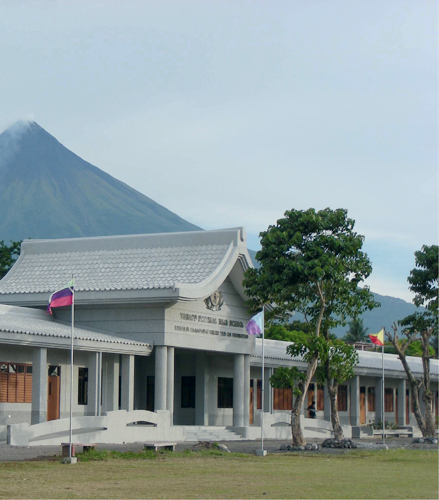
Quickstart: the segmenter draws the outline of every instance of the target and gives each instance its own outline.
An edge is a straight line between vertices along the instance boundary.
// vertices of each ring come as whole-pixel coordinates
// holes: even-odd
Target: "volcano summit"
[[[199,229],[151,199],[80,158],[65,147],[35,122],[19,121],[0,134],[0,240],[13,241],[29,238],[59,238],[187,231]]]

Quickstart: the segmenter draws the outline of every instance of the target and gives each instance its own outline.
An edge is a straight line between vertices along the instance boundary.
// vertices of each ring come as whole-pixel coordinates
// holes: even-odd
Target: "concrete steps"
[[[227,441],[240,440],[243,438],[236,433],[223,426],[185,426],[185,431],[186,441],[205,441],[212,442]]]

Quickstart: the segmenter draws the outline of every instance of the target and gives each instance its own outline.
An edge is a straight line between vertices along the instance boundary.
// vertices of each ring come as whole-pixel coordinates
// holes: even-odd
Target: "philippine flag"
[[[246,327],[247,331],[249,335],[263,335],[264,331],[264,311],[261,311],[261,312],[253,316],[248,323]]]
[[[46,314],[51,315],[52,313],[52,308],[65,306],[72,305],[73,301],[74,287],[74,280],[70,280],[72,281],[64,287],[64,288],[60,290],[55,292],[50,296],[46,312]]]

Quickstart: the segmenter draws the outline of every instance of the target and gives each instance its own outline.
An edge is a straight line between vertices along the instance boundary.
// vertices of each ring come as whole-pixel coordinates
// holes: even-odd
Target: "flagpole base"
[[[76,464],[77,462],[77,457],[66,457],[63,459],[63,463],[66,464]]]
[[[267,450],[256,450],[256,452],[255,452],[257,456],[267,456]]]

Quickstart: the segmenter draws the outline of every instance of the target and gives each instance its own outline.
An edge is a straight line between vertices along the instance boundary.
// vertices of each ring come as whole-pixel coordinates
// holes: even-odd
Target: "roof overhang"
[[[0,344],[20,346],[70,350],[71,348],[71,339],[63,337],[53,337],[42,334],[16,333],[6,332],[0,331]],[[140,345],[107,342],[87,340],[74,338],[74,351],[100,352],[105,353],[124,354],[142,356],[150,356],[153,347],[149,344]]]

